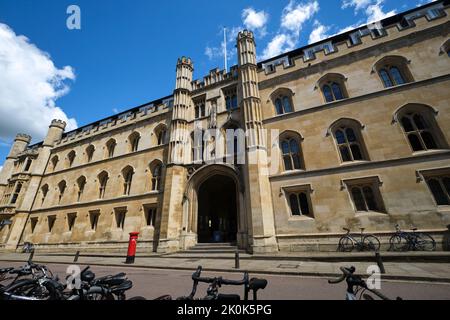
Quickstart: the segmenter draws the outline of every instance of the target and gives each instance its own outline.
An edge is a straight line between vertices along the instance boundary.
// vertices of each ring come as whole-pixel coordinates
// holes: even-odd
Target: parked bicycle
[[[249,280],[249,275],[246,271],[242,280],[228,280],[221,277],[208,278],[206,277],[201,277],[202,268],[200,265],[192,276],[193,284],[192,292],[189,296],[176,299],[179,300],[195,300],[195,296],[197,289],[199,283],[205,283],[209,284],[206,296],[197,300],[218,300],[237,301],[241,300],[241,296],[238,294],[220,294],[218,289],[225,285],[236,286],[244,286],[244,299],[245,301],[249,300],[249,293],[252,292],[253,301],[257,301],[257,292],[266,288],[268,283],[266,279],[261,279],[253,278]]]
[[[81,272],[78,285],[72,289],[67,286],[69,278],[67,276],[65,284],[59,282],[58,276],[54,277],[52,273],[46,266],[34,264],[30,261],[24,266],[16,269],[12,268],[0,269],[0,300],[126,300],[126,291],[130,290],[133,286],[132,282],[128,280],[125,273],[97,278],[93,272],[87,267]],[[144,297],[134,297],[129,300],[144,300]],[[12,280],[7,284],[3,284],[8,280]]]
[[[351,230],[347,228],[343,228],[347,233],[340,239],[338,247],[338,251],[343,252],[351,252],[355,250],[362,251],[372,251],[376,252],[380,250],[380,243],[379,239],[375,236],[370,234],[364,234],[365,228],[361,228],[360,240],[354,236],[350,234]]]
[[[355,267],[346,268],[341,266],[340,270],[343,273],[341,277],[335,280],[328,280],[328,284],[338,284],[346,280],[347,285],[346,294],[346,299],[351,301],[356,300],[375,300],[374,295],[378,298],[382,300],[392,300],[387,297],[377,290],[369,288],[366,283],[361,276],[355,274]],[[397,300],[403,300],[398,297]]]
[[[399,225],[396,225],[396,232],[390,239],[390,251],[435,251],[436,247],[436,243],[432,236],[422,233],[417,233],[418,228],[413,228],[411,232],[406,232],[402,231]]]

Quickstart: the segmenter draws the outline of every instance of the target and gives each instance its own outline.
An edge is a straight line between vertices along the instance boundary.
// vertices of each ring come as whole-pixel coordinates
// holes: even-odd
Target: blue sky
[[[32,134],[35,143],[41,140],[52,118],[58,117],[68,121],[69,130],[173,93],[175,78],[175,66],[178,56],[189,55],[195,62],[195,78],[201,78],[211,69],[223,66],[223,27],[228,29],[229,67],[237,62],[234,47],[236,32],[246,27],[254,30],[257,38],[258,58],[266,58],[340,32],[348,28],[416,7],[430,1],[426,0],[242,0],[215,1],[207,0],[164,1],[130,0],[69,0],[0,0],[0,167],[9,150],[9,146],[17,131]],[[81,10],[81,30],[69,30],[66,25],[68,5],[77,4]]]

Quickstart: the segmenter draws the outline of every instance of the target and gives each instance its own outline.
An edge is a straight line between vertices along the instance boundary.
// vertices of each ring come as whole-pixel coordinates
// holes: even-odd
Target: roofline
[[[111,119],[117,119],[120,115],[131,112],[137,112],[141,108],[152,104],[156,105],[160,105],[165,100],[169,99],[173,97],[173,93],[172,95],[167,96],[148,102],[132,108],[111,116],[106,117],[88,124],[81,126],[80,126],[76,129],[70,131],[64,132],[63,137],[75,132],[79,132],[83,130],[83,128],[89,127],[90,126],[94,126],[104,121]],[[29,146],[28,145],[28,149],[29,149],[40,146],[44,143],[42,141]]]
[[[324,43],[331,41],[335,43],[346,40],[349,35],[354,32],[368,27],[371,24],[365,24],[358,27],[342,33],[321,40],[317,42],[306,45],[264,60],[259,62],[258,63],[258,68],[262,68],[262,65],[269,62],[286,57],[286,56],[290,59],[297,57],[302,55],[304,50],[318,45]],[[442,3],[444,7],[450,5],[450,0],[440,0],[428,3],[419,7],[414,8],[404,12],[399,13],[381,20],[380,21],[384,27],[400,22],[403,17],[411,13],[421,10],[425,8],[434,6],[437,4]]]

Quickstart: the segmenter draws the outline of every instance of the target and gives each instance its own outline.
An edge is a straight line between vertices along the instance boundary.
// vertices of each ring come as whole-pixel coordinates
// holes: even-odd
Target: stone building
[[[406,230],[413,225],[437,238],[438,247],[450,221],[450,80],[449,1],[437,1],[371,25],[367,25],[258,63],[254,35],[247,31],[240,32],[237,39],[238,64],[227,71],[215,69],[201,80],[193,80],[194,63],[188,58],[179,58],[176,68],[176,87],[172,95],[82,127],[72,132],[65,132],[65,122],[53,121],[44,142],[29,145],[31,138],[23,134],[17,135],[0,175],[0,219],[13,222],[0,230],[1,250],[14,250],[29,241],[44,250],[63,250],[67,248],[111,249],[126,247],[129,232],[139,231],[140,250],[173,252],[211,241],[236,242],[240,248],[257,253],[284,251],[334,250],[345,226],[359,233],[359,227],[379,236],[386,245],[397,223]]]

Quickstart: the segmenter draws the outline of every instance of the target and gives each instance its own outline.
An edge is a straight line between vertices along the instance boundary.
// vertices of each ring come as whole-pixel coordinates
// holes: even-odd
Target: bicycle
[[[398,224],[396,226],[396,232],[390,239],[390,251],[435,251],[436,247],[436,243],[432,236],[425,234],[415,232],[419,229],[415,228],[411,228],[412,232],[403,232]]]
[[[257,292],[266,288],[268,283],[266,279],[261,279],[253,278],[249,280],[249,276],[248,272],[244,272],[244,276],[242,280],[234,281],[236,280],[228,280],[221,277],[208,278],[206,277],[201,277],[202,268],[200,265],[192,276],[192,280],[194,281],[192,290],[190,295],[186,297],[181,297],[176,300],[196,300],[194,297],[196,293],[198,284],[200,282],[209,284],[207,291],[207,295],[203,298],[197,300],[207,300],[209,301],[214,300],[237,301],[241,300],[241,296],[237,294],[220,294],[219,290],[223,285],[240,286],[244,286],[244,300],[248,302],[250,290],[253,292],[253,301],[257,301]]]
[[[361,228],[360,240],[356,239],[353,235],[350,234],[350,229],[346,228],[342,229],[348,232],[339,240],[338,251],[343,252],[352,252],[355,248],[359,251],[371,251],[378,252],[380,249],[380,242],[378,238],[370,234],[364,235],[365,228]]]
[[[345,280],[347,284],[346,295],[346,300],[352,301],[357,300],[375,300],[372,295],[365,293],[367,292],[371,293],[376,296],[382,300],[392,300],[387,297],[377,290],[369,288],[366,283],[361,276],[354,274],[356,270],[355,267],[346,268],[344,267],[339,268],[343,274],[341,277],[335,280],[328,280],[328,284],[339,284]],[[399,296],[396,300],[402,300]],[[359,298],[357,297],[359,293]]]

